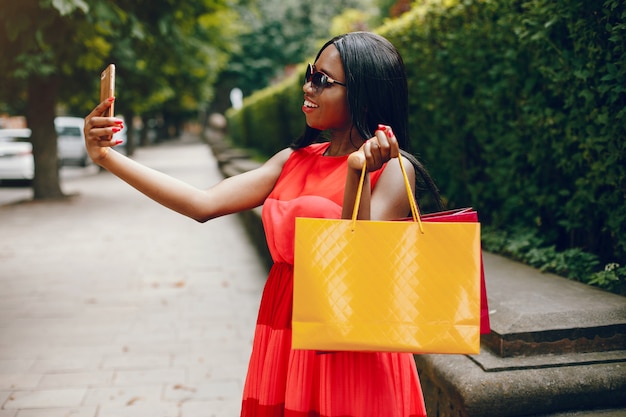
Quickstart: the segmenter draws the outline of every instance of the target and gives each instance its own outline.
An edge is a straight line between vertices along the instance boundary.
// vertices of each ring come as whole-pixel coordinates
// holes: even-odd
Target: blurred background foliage
[[[394,3],[387,0],[339,0],[331,2],[316,2],[297,0],[262,0],[252,5],[240,5],[237,10],[244,28],[238,37],[237,46],[232,55],[216,86],[219,93],[212,105],[212,111],[224,112],[230,106],[229,93],[232,88],[239,88],[245,96],[277,82],[293,73],[297,65],[313,58],[319,47],[332,35],[357,30],[371,30],[381,24],[384,17],[388,16]]]

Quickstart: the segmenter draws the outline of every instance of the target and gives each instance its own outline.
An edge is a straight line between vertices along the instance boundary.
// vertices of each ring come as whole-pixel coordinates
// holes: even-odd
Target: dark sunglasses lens
[[[327,82],[327,76],[320,72],[317,72],[313,74],[311,78],[313,86],[319,89],[319,88],[323,88],[326,86]]]
[[[328,77],[324,73],[318,72],[314,72],[313,65],[309,64],[306,71],[305,75],[304,84],[311,82],[314,89],[317,90],[324,88],[328,85]]]

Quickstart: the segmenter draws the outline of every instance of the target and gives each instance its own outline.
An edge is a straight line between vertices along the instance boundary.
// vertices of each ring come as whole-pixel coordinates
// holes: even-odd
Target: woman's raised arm
[[[278,153],[259,168],[224,180],[206,190],[199,189],[177,179],[143,165],[109,148],[117,144],[113,135],[120,129],[122,120],[101,116],[110,105],[112,101],[106,101],[99,104],[85,119],[85,140],[88,153],[92,160],[147,196],[162,205],[200,222],[204,222],[216,217],[253,208],[262,204],[271,191],[291,151],[286,149]]]

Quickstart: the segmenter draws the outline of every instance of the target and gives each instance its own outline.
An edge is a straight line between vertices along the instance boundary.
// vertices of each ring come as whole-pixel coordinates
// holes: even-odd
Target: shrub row
[[[303,97],[301,81],[306,67],[302,66],[302,77],[291,76],[280,84],[263,89],[244,99],[244,106],[238,110],[229,109],[226,115],[228,119],[229,137],[236,145],[247,148],[253,148],[262,155],[268,157],[290,145],[304,131],[305,123],[301,108],[303,104]]]
[[[386,36],[400,48],[405,58],[411,82],[411,96],[413,145],[426,161],[453,206],[473,205],[480,209],[484,221],[498,228],[521,225],[536,229],[561,249],[577,247],[597,254],[605,261],[624,261],[626,253],[626,62],[626,6],[619,0],[500,0],[453,2],[445,8],[424,3],[399,22],[383,29]]]

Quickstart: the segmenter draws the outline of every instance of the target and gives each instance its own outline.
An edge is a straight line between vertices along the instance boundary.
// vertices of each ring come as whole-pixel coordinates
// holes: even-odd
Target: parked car
[[[85,140],[83,128],[84,126],[84,118],[61,116],[55,118],[55,126],[58,137],[58,158],[60,166],[76,165],[85,167],[93,163],[88,155],[85,145]],[[123,142],[115,147],[117,151],[125,153],[127,137],[127,128],[125,124],[123,129],[115,135],[115,139],[122,139]]]
[[[54,122],[58,137],[58,158],[61,166],[71,165],[88,166],[91,162],[86,149],[83,129],[84,125],[84,119],[77,117],[56,117]]]
[[[32,144],[30,143],[31,129],[0,129],[0,181],[21,181],[30,182],[34,177],[34,160],[32,152]]]

